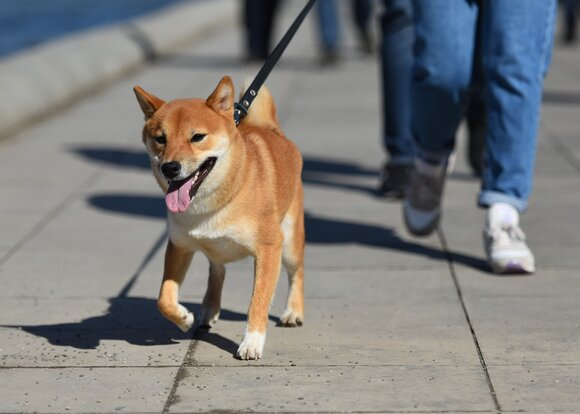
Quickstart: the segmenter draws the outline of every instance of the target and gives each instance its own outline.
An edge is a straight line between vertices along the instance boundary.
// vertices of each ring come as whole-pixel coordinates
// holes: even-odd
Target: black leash
[[[297,17],[286,33],[269,56],[249,87],[242,96],[240,102],[234,104],[234,120],[237,126],[247,114],[250,106],[257,95],[258,91],[264,83],[273,68],[280,58],[305,18],[317,0],[310,0]]]

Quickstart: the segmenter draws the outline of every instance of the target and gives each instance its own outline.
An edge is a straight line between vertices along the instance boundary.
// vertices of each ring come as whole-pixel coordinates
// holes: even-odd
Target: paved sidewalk
[[[155,300],[159,285],[166,237],[162,196],[149,170],[139,137],[143,118],[130,88],[136,83],[164,98],[207,96],[224,73],[243,83],[239,31],[231,26],[158,62],[0,144],[0,412],[318,412],[394,413],[399,412],[580,412],[580,141],[577,137],[580,126],[580,52],[557,47],[546,90],[534,198],[523,222],[540,268],[534,276],[497,277],[490,273],[483,259],[481,236],[483,213],[474,207],[478,182],[470,176],[460,147],[459,162],[447,186],[442,230],[432,238],[414,239],[404,231],[399,203],[389,203],[375,196],[378,169],[384,158],[379,142],[380,126],[377,62],[358,54],[350,37],[338,69],[317,68],[313,20],[307,21],[269,81],[285,132],[303,150],[307,216],[306,319],[302,329],[276,328],[287,290],[283,276],[272,309],[265,354],[260,361],[239,361],[232,357],[241,338],[251,290],[252,262],[246,261],[229,266],[224,289],[222,319],[212,331],[183,334],[157,314]],[[182,289],[182,302],[198,312],[206,284],[207,261],[198,256]]]

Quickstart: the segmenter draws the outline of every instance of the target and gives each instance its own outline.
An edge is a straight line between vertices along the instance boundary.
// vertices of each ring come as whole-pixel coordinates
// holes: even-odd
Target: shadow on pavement
[[[145,195],[114,193],[109,194],[95,195],[88,198],[89,204],[97,209],[114,213],[119,214],[129,215],[155,219],[165,219],[167,216],[167,211],[160,191],[159,196]],[[156,182],[151,184],[157,186]]]
[[[378,177],[379,172],[375,169],[370,169],[348,161],[322,158],[310,156],[304,156],[302,177],[305,185],[311,184],[354,191],[360,191],[375,196],[379,195],[376,188],[357,184],[345,183],[344,176],[359,177]],[[73,147],[72,152],[89,161],[116,167],[149,171],[151,167],[145,150],[138,150],[110,147],[93,146]],[[158,187],[152,179],[152,188]]]
[[[545,90],[543,94],[543,102],[548,104],[565,105],[580,105],[580,91],[567,91]]]
[[[355,244],[378,247],[426,256],[438,260],[449,260],[449,254],[454,261],[479,270],[488,271],[488,267],[485,261],[479,258],[455,252],[447,253],[437,249],[401,239],[393,230],[385,227],[325,218],[306,213],[305,217],[306,237],[307,243],[324,244]],[[110,211],[120,214],[137,215],[157,219],[165,218],[166,212],[162,198],[147,195],[104,194],[91,196],[88,201],[90,205],[101,210]]]
[[[125,341],[133,345],[145,346],[177,344],[177,340],[191,339],[193,334],[183,333],[170,322],[163,318],[157,309],[156,299],[140,297],[129,297],[129,293],[148,264],[165,245],[167,240],[167,232],[165,230],[153,244],[134,273],[129,279],[117,296],[108,299],[109,306],[104,314],[84,319],[79,322],[60,323],[45,325],[4,325],[0,327],[18,329],[39,337],[45,337],[50,344],[60,346],[81,349],[96,349],[103,340],[116,340]],[[199,339],[229,351],[232,347],[230,341],[217,334],[204,334],[197,324],[194,328],[194,338],[199,335]],[[242,322],[247,320],[246,314],[221,308],[219,320],[236,321]],[[198,322],[202,312],[201,303],[186,302],[180,302],[194,314]],[[272,315],[268,315],[270,320],[279,325],[281,319]]]
[[[128,296],[129,291],[147,264],[164,245],[168,236],[165,232],[154,244],[138,269],[117,297],[109,298],[109,307],[105,314],[91,317],[78,322],[60,323],[48,325],[24,326],[13,327],[46,339],[53,345],[85,349],[96,349],[103,340],[121,340],[134,345],[145,346],[175,344],[177,340],[191,339],[191,334],[183,334],[157,312],[156,299]],[[318,244],[356,244],[388,249],[425,256],[437,260],[452,260],[477,269],[487,271],[487,264],[481,259],[454,252],[447,253],[431,247],[403,240],[390,228],[363,223],[326,218],[306,213],[307,242]],[[162,220],[167,216],[162,196],[144,194],[107,193],[93,195],[86,200],[93,207],[103,211]],[[304,163],[304,181],[345,187],[336,181],[340,176],[371,177],[376,175],[376,171],[350,163],[312,157],[306,157]],[[73,150],[81,156],[92,161],[114,166],[149,171],[147,156],[144,152],[117,148],[85,147]],[[231,354],[235,354],[238,344],[214,332],[198,329],[194,333],[194,339],[209,343]],[[219,319],[233,321],[245,321],[245,314],[223,309]],[[199,303],[183,303],[198,316],[201,312]],[[371,191],[367,188],[357,187],[358,191]],[[278,318],[270,316],[271,321],[279,322]],[[157,186],[152,179],[152,189]]]
[[[439,260],[451,260],[482,271],[489,271],[488,265],[482,259],[454,252],[447,253],[416,243],[404,241],[388,228],[352,222],[332,220],[307,214],[306,219],[307,243],[332,244],[358,244],[391,249],[422,255]],[[371,195],[377,195],[376,189],[364,185],[345,183],[340,179],[345,176],[367,178],[378,176],[379,171],[346,161],[304,155],[303,180],[306,185],[313,184],[364,192]],[[161,195],[155,196],[139,194],[111,193],[93,195],[88,200],[89,204],[98,209],[119,214],[135,215],[155,219],[162,219],[166,217],[166,211]],[[144,150],[127,149],[95,146],[96,147],[78,147],[71,150],[85,159],[114,166],[148,171],[150,167]],[[461,180],[475,180],[470,176],[462,176],[456,173],[453,178]],[[157,185],[152,178],[152,189],[156,189]]]
[[[311,156],[304,156],[302,178],[305,185],[315,185],[360,192],[376,197],[381,197],[377,190],[379,171],[362,166],[358,164],[342,160],[330,159]],[[151,168],[145,151],[119,148],[94,146],[96,147],[77,147],[72,150],[84,159],[94,162],[117,167],[147,171]],[[450,179],[462,181],[476,181],[479,179],[468,173],[452,172]],[[373,178],[375,186],[355,184],[344,179],[346,177]],[[156,184],[152,181],[152,188],[157,188]]]
[[[109,307],[105,314],[88,318],[78,322],[29,326],[23,325],[2,327],[16,328],[38,337],[43,337],[52,345],[88,350],[97,348],[103,340],[125,341],[130,344],[141,346],[170,345],[179,343],[176,341],[194,339],[209,343],[221,349],[234,354],[237,349],[236,343],[218,334],[196,327],[193,333],[183,333],[170,322],[164,319],[158,312],[155,299],[139,297],[118,297],[109,299]],[[220,320],[246,322],[246,314],[224,309],[220,313]],[[201,304],[189,302],[180,302],[195,314],[197,319],[201,314]],[[270,320],[278,324],[279,318],[270,316]]]
[[[210,331],[206,329],[197,329],[194,335],[195,340],[207,343],[216,347],[227,353],[231,354],[235,358],[239,344],[219,334]]]
[[[303,156],[303,166],[302,177],[304,185],[316,185],[334,188],[362,192],[374,196],[380,196],[376,187],[349,182],[344,178],[348,177],[369,178],[374,178],[378,179],[379,174],[378,170],[368,168],[355,163],[342,160],[329,159],[309,156]]]
[[[106,147],[94,146],[96,147],[88,147],[84,146],[72,148],[72,151],[84,159],[93,162],[118,167],[122,167],[131,169],[150,170],[150,166],[148,156],[144,149],[139,151],[124,148]]]

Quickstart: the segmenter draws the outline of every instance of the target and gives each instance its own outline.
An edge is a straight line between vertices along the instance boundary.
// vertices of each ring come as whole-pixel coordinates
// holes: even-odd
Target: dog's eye
[[[154,140],[159,144],[163,145],[167,143],[167,139],[166,139],[165,135],[162,135],[154,137]]]
[[[206,136],[206,134],[197,133],[193,135],[191,139],[191,142],[199,142],[203,140]]]

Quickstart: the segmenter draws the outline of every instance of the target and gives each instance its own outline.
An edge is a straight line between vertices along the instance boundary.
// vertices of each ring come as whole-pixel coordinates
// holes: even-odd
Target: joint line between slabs
[[[461,307],[469,327],[473,342],[482,368],[485,376],[489,391],[493,401],[496,412],[500,413],[502,412],[487,366],[486,362],[484,357],[476,334],[466,306],[461,288],[455,271],[453,259],[449,251],[448,245],[443,230],[439,227],[437,234],[441,243],[448,262],[450,273]]]
[[[183,379],[187,377],[186,369],[189,367],[194,366],[191,361],[193,360],[193,355],[198,345],[198,341],[195,337],[196,330],[198,329],[194,329],[192,333],[192,338],[187,350],[187,351],[175,377],[173,384],[163,409],[162,413],[168,413],[172,405],[178,402],[177,391],[179,384]]]
[[[91,186],[99,179],[103,172],[100,169],[94,172],[79,185],[51,210],[27,233],[11,248],[2,256],[0,258],[0,267],[3,265],[15,254],[39,233],[45,228],[55,219],[63,213],[71,202],[76,199],[83,189]]]

